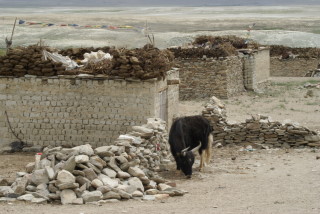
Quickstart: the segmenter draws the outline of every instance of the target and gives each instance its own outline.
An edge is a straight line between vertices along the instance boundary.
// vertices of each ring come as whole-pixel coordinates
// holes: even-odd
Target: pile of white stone
[[[172,196],[181,196],[186,193],[175,188],[175,184],[168,182],[156,173],[170,162],[170,152],[168,151],[167,134],[165,127],[165,122],[155,118],[149,120],[146,125],[132,127],[133,131],[128,134],[119,136],[114,145],[98,147],[94,149],[88,144],[70,148],[57,147],[44,149],[40,160],[27,164],[26,168],[26,172],[19,172],[15,181],[11,186],[0,186],[0,194],[1,200],[20,200],[29,201],[37,203],[45,203],[53,201],[59,201],[63,204],[101,203],[113,201],[132,199],[153,200],[166,198]]]

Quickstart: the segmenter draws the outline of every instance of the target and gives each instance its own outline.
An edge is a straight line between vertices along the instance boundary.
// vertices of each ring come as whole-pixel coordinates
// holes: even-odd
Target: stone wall
[[[314,58],[307,59],[301,58],[288,59],[282,60],[277,57],[272,57],[271,60],[270,72],[271,76],[280,77],[280,76],[285,77],[301,77],[305,76],[306,73],[311,70],[315,70],[320,62],[318,59]]]
[[[257,148],[286,148],[295,147],[297,148],[307,146],[316,147],[320,148],[320,135],[316,132],[292,122],[284,122],[272,121],[268,116],[256,115],[253,116],[242,123],[236,123],[234,124],[228,123],[226,116],[226,110],[224,105],[221,101],[214,97],[212,97],[205,107],[202,113],[204,117],[210,120],[213,127],[214,143],[220,143],[223,145],[251,145]]]
[[[9,124],[18,137],[29,144],[44,146],[52,145],[53,146],[75,146],[89,143],[94,147],[111,144],[121,133],[127,133],[132,126],[144,124],[147,118],[154,117],[159,117],[159,91],[165,88],[170,99],[178,96],[177,86],[167,86],[167,79],[159,80],[154,79],[146,81],[110,80],[102,78],[84,78],[76,77],[64,78],[54,77],[50,78],[40,77],[23,77],[19,78],[9,77],[0,77],[0,145],[6,145],[17,140],[10,129]],[[175,113],[177,104],[173,103],[178,99],[174,99],[167,103],[168,112],[167,120],[171,122],[171,118]],[[176,76],[177,71],[172,71],[167,78],[170,79],[170,75]]]
[[[257,89],[257,84],[268,80],[270,76],[270,49],[268,48],[261,48],[258,50],[241,50],[245,53],[246,53],[243,57],[243,62],[244,82],[245,88],[249,90],[253,90],[253,91]]]
[[[213,58],[195,59],[177,59],[176,64],[180,69],[180,100],[188,100],[202,98],[207,98],[213,95],[222,98],[227,98],[237,94],[244,91],[243,81],[242,60],[238,57],[228,57],[230,58],[211,59]]]

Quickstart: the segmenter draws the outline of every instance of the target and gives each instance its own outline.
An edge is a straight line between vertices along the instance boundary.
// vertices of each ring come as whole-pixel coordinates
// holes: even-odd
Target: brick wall
[[[162,80],[134,81],[81,78],[59,78],[23,77],[19,78],[9,77],[0,77],[0,145],[5,145],[16,140],[9,127],[5,112],[7,112],[10,123],[15,133],[24,141],[35,145],[74,146],[89,143],[94,147],[98,146],[111,144],[121,133],[126,133],[134,125],[140,125],[146,123],[147,118],[155,117],[159,117],[158,103],[159,99],[158,92],[164,88],[167,88],[169,97],[177,97],[178,91],[175,85],[166,87],[167,79]],[[172,121],[170,117],[176,113],[176,99],[168,102],[168,121]],[[172,71],[168,77],[176,75],[177,71]]]
[[[285,77],[301,77],[305,76],[306,73],[311,70],[315,70],[320,62],[319,60],[314,58],[308,59],[297,58],[293,59],[282,60],[277,57],[272,57],[271,59],[271,63],[270,70],[271,76],[280,77],[280,76]]]

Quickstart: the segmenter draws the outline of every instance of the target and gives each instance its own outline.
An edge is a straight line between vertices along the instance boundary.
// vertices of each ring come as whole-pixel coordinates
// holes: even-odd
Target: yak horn
[[[202,145],[200,141],[200,144],[196,147],[191,150],[193,153],[199,150]]]
[[[180,152],[182,153],[185,153],[190,147],[188,147],[184,149]]]

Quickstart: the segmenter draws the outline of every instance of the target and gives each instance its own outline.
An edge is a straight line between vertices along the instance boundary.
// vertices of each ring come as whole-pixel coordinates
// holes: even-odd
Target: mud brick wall
[[[155,117],[159,117],[159,103],[159,91],[166,87],[167,93],[170,97],[178,97],[178,91],[176,86],[166,86],[168,79],[141,81],[134,81],[81,78],[62,78],[54,77],[50,78],[42,77],[22,77],[18,78],[10,77],[0,77],[0,146],[6,145],[16,140],[10,129],[5,112],[7,112],[8,118],[14,132],[24,141],[31,144],[45,146],[51,145],[56,146],[75,146],[89,143],[94,147],[112,144],[119,134],[126,133],[131,129],[131,126],[144,124],[148,118]],[[171,122],[171,118],[175,113],[177,105],[173,99],[167,106],[169,114],[167,120]],[[172,76],[176,75],[176,71],[166,77]]]
[[[282,60],[277,57],[272,57],[271,60],[270,70],[271,76],[280,77],[301,77],[305,76],[306,73],[311,70],[315,70],[320,62],[318,59],[314,58],[307,59],[299,58],[290,59]]]
[[[233,57],[224,58],[216,59],[209,58],[201,59],[176,59],[176,64],[179,68],[180,72],[180,100],[188,100],[202,98],[207,98],[213,96],[225,99],[229,97],[237,94],[244,91],[243,78],[242,63],[241,58],[235,56]]]

